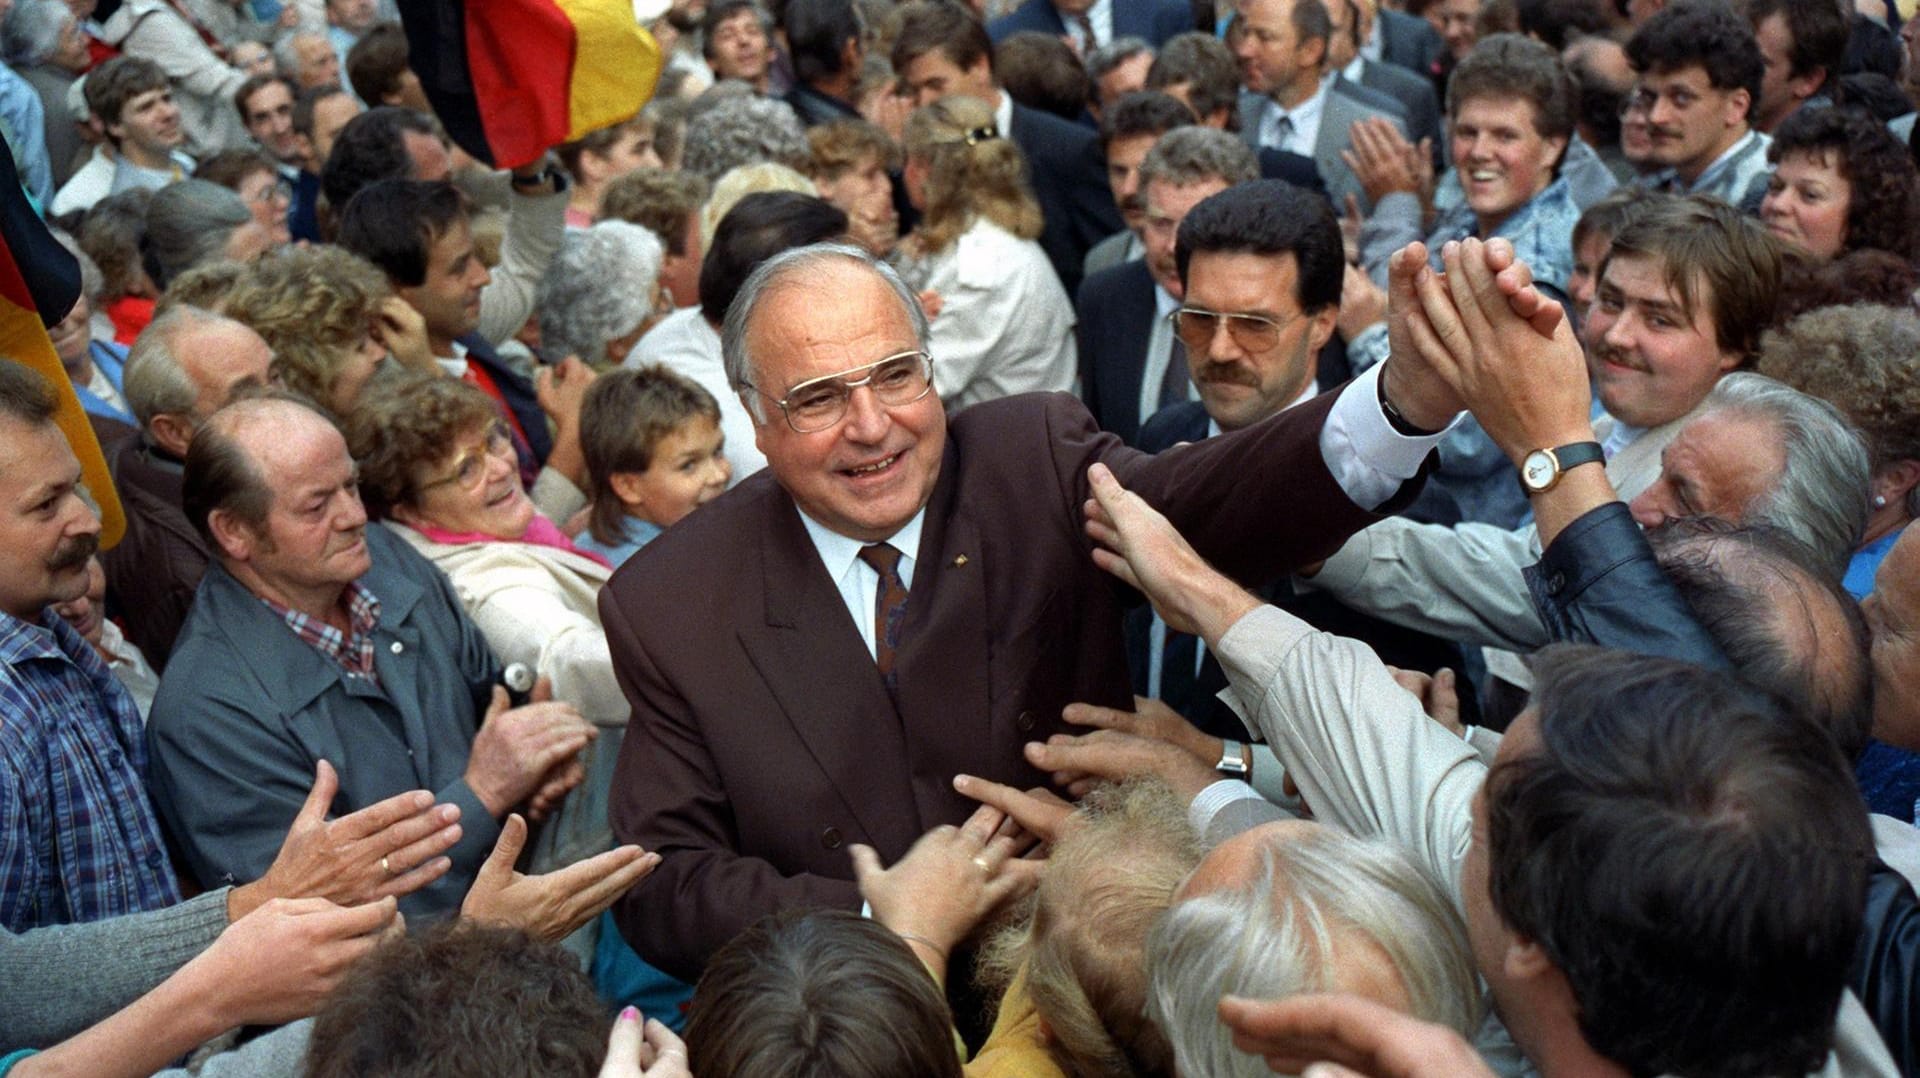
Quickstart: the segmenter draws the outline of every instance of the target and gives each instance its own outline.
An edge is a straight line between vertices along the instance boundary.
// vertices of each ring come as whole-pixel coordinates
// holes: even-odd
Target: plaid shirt
[[[338,664],[349,677],[364,678],[378,687],[378,678],[374,663],[373,633],[379,626],[380,603],[371,591],[356,581],[347,585],[345,593],[351,633],[344,634],[330,624],[262,597],[260,601],[282,618],[287,626],[302,640]]]
[[[0,928],[17,933],[41,926],[92,921],[170,906],[182,898],[146,790],[147,758],[141,719],[132,699],[91,646],[49,609],[36,624],[0,612]]]

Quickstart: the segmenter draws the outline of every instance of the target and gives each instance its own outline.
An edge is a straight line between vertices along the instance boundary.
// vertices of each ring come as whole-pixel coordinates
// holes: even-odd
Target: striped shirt
[[[0,612],[0,927],[16,933],[47,925],[93,921],[172,906],[181,896],[146,789],[147,759],[141,718],[131,697],[91,646],[48,608],[36,624]]]

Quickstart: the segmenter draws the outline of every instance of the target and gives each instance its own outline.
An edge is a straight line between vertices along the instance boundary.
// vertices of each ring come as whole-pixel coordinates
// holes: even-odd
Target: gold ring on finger
[[[971,859],[973,864],[977,866],[984,872],[991,872],[992,868],[990,864],[984,856],[976,856]]]
[[[383,874],[391,876],[393,873],[388,856],[383,856],[380,860],[379,864]]]

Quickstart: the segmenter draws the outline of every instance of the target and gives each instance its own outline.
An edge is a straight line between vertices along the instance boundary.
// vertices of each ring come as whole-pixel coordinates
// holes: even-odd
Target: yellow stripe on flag
[[[651,97],[662,68],[657,42],[635,20],[631,0],[555,0],[575,27],[576,50],[569,87],[569,141],[633,117]]]
[[[55,392],[58,405],[56,420],[83,469],[83,481],[99,507],[102,522],[101,547],[106,549],[119,541],[125,530],[124,516],[96,435],[54,350],[39,314],[0,296],[0,355],[38,372]]]

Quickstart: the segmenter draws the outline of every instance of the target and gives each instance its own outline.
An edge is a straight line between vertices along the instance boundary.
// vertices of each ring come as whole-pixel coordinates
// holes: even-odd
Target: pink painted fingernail
[[[636,1007],[632,1006],[627,1006],[620,1012],[619,1021],[631,1022],[638,1021],[640,1013]]]

